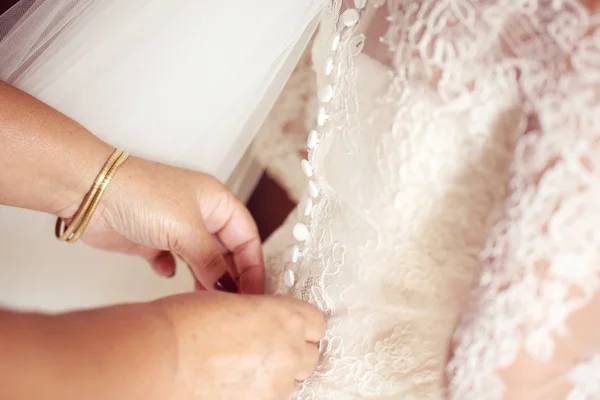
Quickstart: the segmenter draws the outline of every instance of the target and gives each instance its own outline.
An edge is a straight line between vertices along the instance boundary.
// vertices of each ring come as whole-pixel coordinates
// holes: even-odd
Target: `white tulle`
[[[244,1],[190,1],[46,0],[17,4],[0,22],[10,28],[0,43],[0,78],[30,93],[73,118],[111,144],[129,149],[133,153],[163,162],[207,171],[222,180],[227,179],[251,141],[303,51],[301,40],[310,28],[314,29],[322,1],[308,0],[291,3],[276,0]]]
[[[228,179],[265,118],[304,50],[317,25],[324,0],[260,1],[156,0],[23,0],[0,18],[0,78],[24,90],[66,114],[112,145],[122,147],[137,155],[175,165],[206,171],[224,181]],[[66,248],[52,238],[52,218],[3,207],[0,211],[0,236],[2,243],[0,262],[0,304],[55,311],[127,301],[140,301],[191,289],[192,283],[183,266],[180,276],[168,283],[155,278],[142,261],[77,246]]]

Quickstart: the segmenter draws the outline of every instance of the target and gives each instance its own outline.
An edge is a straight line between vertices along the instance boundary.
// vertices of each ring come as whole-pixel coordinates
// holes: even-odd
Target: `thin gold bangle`
[[[85,197],[82,204],[69,225],[64,232],[62,232],[64,221],[61,217],[57,218],[55,229],[55,236],[61,241],[73,243],[78,240],[89,223],[100,201],[102,196],[108,185],[120,166],[125,162],[129,155],[128,153],[124,153],[122,149],[116,149],[107,161],[98,175],[92,187]]]
[[[95,194],[100,187],[110,169],[121,155],[123,151],[122,149],[116,149],[104,165],[97,177],[92,187],[85,197],[79,209],[70,224],[65,231],[61,233],[64,221],[60,218],[58,218],[55,226],[55,236],[61,241],[65,241],[70,238],[75,230],[80,224],[83,219],[86,212],[94,198]]]
[[[97,208],[104,193],[109,184],[116,173],[121,166],[127,159],[129,157],[129,153],[123,152],[114,164],[106,176],[101,186],[95,195],[94,199],[86,213],[83,220],[77,229],[76,229],[71,238],[67,239],[67,243],[75,243],[82,235],[89,224],[92,218],[94,213]]]

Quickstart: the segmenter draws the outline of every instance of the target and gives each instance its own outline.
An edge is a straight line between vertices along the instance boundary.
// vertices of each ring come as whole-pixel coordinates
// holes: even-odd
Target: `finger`
[[[161,276],[169,278],[174,276],[176,271],[176,261],[174,257],[171,252],[165,251],[156,251],[154,256],[146,258],[156,273]]]
[[[189,234],[184,234],[182,239],[177,242],[177,248],[173,249],[189,266],[194,276],[203,286],[209,290],[214,290],[218,289],[217,283],[227,272],[228,268],[221,252],[210,234],[202,227],[197,227],[194,231]]]
[[[292,399],[296,398],[295,394],[296,394],[298,389],[298,385],[297,381],[292,379],[293,380],[282,380],[276,383],[274,383],[268,395],[267,399],[271,400]]]
[[[107,237],[103,234],[100,238],[92,233],[83,238],[87,243],[94,247],[105,250],[123,253],[123,254],[140,256],[148,262],[158,275],[165,277],[170,277],[174,276],[176,269],[176,262],[174,257],[170,252],[158,249],[150,248],[136,243],[119,234],[116,233]]]
[[[322,340],[325,336],[327,327],[327,322],[324,314],[319,310],[315,306],[309,311],[307,311],[306,327],[305,328],[306,336],[305,338],[307,342],[317,343]]]
[[[238,292],[239,282],[239,275],[236,268],[232,253],[223,245],[219,238],[213,235],[213,239],[216,245],[221,252],[226,263],[228,267],[229,275],[224,275],[217,283],[219,289],[227,292],[236,293]]]
[[[194,276],[194,292],[202,292],[207,291],[206,287],[200,283]],[[192,272],[192,268],[188,265],[187,266],[190,272]]]
[[[304,349],[302,362],[299,370],[296,375],[296,379],[300,381],[306,380],[313,374],[317,367],[320,359],[320,355],[318,347],[316,344],[307,342]]]
[[[233,254],[228,252],[223,254],[223,258],[226,264],[227,264],[228,270],[232,279],[238,283],[240,278],[235,265],[233,255]]]
[[[228,272],[221,277],[217,283],[217,286],[219,290],[231,293],[238,293],[239,283],[239,277],[237,273],[233,259],[233,255],[231,253],[227,253],[222,255],[228,267]]]
[[[236,272],[239,277],[241,292],[247,294],[262,294],[264,291],[264,265],[262,249],[262,244],[254,221],[245,207],[240,202],[239,208],[234,211],[231,217],[217,234],[221,242],[231,251]]]
[[[175,276],[176,266],[176,261],[171,252],[162,250],[149,248],[141,245],[134,245],[130,251],[145,259],[151,266],[156,273],[160,276],[169,278]]]
[[[207,215],[204,216],[208,231],[216,234],[220,241],[233,255],[236,273],[240,278],[240,289],[243,294],[261,294],[264,290],[264,265],[261,242],[257,227],[254,220],[244,204],[228,193],[223,201]]]
[[[326,333],[327,323],[325,315],[316,307],[310,303],[287,296],[273,296],[273,297],[279,305],[286,304],[293,309],[293,313],[288,307],[280,307],[285,314],[281,317],[285,319],[295,312],[296,312],[303,316],[305,325],[304,329],[305,333],[305,341],[316,343],[323,339]]]
[[[225,246],[216,235],[213,234],[213,238],[217,246],[223,255],[224,254],[230,253],[229,248],[228,250]]]
[[[200,292],[207,291],[207,289],[197,280],[195,280],[194,289],[195,292]]]

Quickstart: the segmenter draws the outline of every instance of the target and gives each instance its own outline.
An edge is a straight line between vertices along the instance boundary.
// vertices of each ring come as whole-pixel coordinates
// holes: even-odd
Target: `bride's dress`
[[[561,0],[516,1],[486,0],[404,0],[333,1],[322,22],[312,50],[318,99],[314,128],[306,143],[307,157],[297,169],[304,172],[305,192],[296,211],[267,244],[268,291],[300,297],[316,304],[329,314],[329,327],[319,371],[301,390],[300,399],[326,399],[589,400],[600,398],[600,238],[596,232],[600,219],[600,184],[598,172],[600,128],[600,16],[593,11],[593,2]],[[296,197],[300,184],[295,174],[276,168],[272,172]],[[271,139],[263,139],[261,145],[279,152],[278,144],[293,137],[278,137],[270,126]],[[285,101],[295,94],[304,95],[303,87],[293,77]],[[283,129],[291,124],[278,114],[270,118]],[[290,118],[310,115],[295,109]]]
[[[313,378],[304,384],[298,397],[313,400],[390,399],[414,400],[451,398],[457,400],[590,400],[600,398],[600,298],[597,294],[600,265],[600,240],[595,228],[600,225],[600,191],[598,177],[600,117],[600,17],[594,12],[594,1],[554,0],[330,0],[311,51],[318,86],[314,128],[307,139],[308,155],[302,165],[305,193],[297,210],[267,244],[268,292],[288,294],[314,302],[330,316],[321,365]],[[257,143],[265,154],[282,143],[296,143],[276,135],[273,126],[289,126],[277,104]],[[278,177],[298,194],[297,176],[280,168]],[[293,77],[291,89],[281,99],[306,95],[305,87]],[[287,110],[311,118],[311,114],[288,106]],[[295,73],[307,76],[306,62]]]

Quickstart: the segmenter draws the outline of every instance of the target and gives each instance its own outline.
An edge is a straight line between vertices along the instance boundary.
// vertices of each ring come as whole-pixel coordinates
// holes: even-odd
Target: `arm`
[[[147,304],[127,305],[55,316],[13,313],[0,310],[0,398],[15,400],[45,399],[56,400],[204,399],[258,397],[288,398],[295,389],[297,380],[306,379],[316,367],[319,355],[315,345],[325,334],[325,320],[318,310],[308,304],[292,299],[261,296],[237,296],[212,292],[181,295]],[[221,184],[209,176],[132,157],[122,167],[103,198],[103,212],[97,212],[83,239],[104,249],[143,256],[156,266],[164,262],[173,251],[184,259],[202,284],[211,286],[226,270],[237,279],[243,292],[261,293],[263,283],[262,251],[257,229],[246,208]],[[22,207],[68,217],[74,213],[112,149],[75,122],[24,93],[0,82],[0,204]]]
[[[174,381],[176,347],[172,329],[155,304],[142,304],[125,306],[53,316],[12,313],[0,310],[0,397],[15,400],[42,399],[54,400],[149,399],[168,399],[168,388],[160,386]]]
[[[108,144],[104,143],[74,121],[29,95],[0,81],[0,204],[35,210],[67,218],[74,212],[105,162],[113,150]]]
[[[243,296],[211,292],[202,294],[194,293],[162,299],[153,303],[121,306],[54,316],[0,312],[0,398],[14,400],[42,399],[47,400],[135,400],[244,399],[249,398],[288,399],[296,390],[297,383],[311,376],[319,361],[318,341],[325,335],[326,320],[319,310],[307,303],[291,298],[264,296]]]
[[[160,275],[171,276],[175,273],[175,260],[172,253],[179,255],[192,270],[201,287],[212,290],[218,282],[228,282],[228,274],[236,280],[241,291],[247,293],[262,293],[264,276],[261,242],[255,222],[244,205],[232,193],[213,177],[201,173],[150,162],[136,157],[130,157],[111,182],[83,238],[85,242],[100,249],[141,256],[147,260]],[[75,213],[100,170],[114,149],[97,138],[79,124],[36,99],[0,81],[0,204],[46,212],[68,220]],[[231,264],[225,261],[224,256],[231,259]]]
[[[160,375],[173,373],[174,353],[172,332],[153,304],[121,306],[103,310],[74,313],[54,317],[34,314],[18,314],[0,310],[0,397],[18,400],[38,398],[52,399],[149,398],[165,398],[163,388],[157,387],[155,382],[169,382]],[[74,212],[100,169],[113,150],[77,123],[29,95],[0,81],[0,204],[31,209],[67,218]]]

